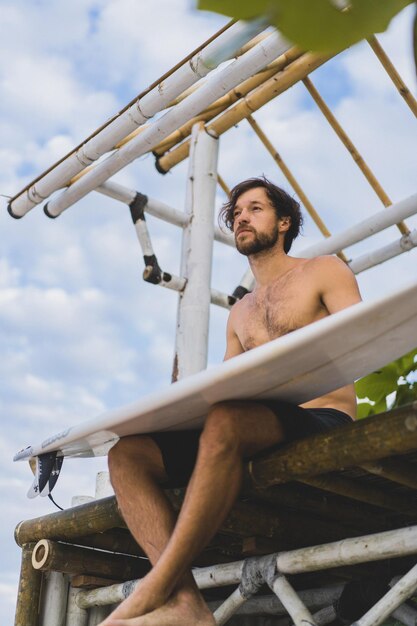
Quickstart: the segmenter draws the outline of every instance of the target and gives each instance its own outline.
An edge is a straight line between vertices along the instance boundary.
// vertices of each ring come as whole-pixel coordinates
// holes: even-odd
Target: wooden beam
[[[375,485],[364,484],[358,480],[349,479],[337,475],[328,474],[324,475],[304,477],[300,480],[305,484],[350,498],[351,499],[381,507],[417,519],[417,505],[410,499],[409,495],[391,493],[383,488]]]
[[[245,472],[245,485],[249,487],[253,485],[263,488],[282,483],[358,465],[393,455],[404,454],[417,448],[417,402],[408,406],[364,419],[348,425],[289,444],[277,451],[271,452],[263,457],[249,462]]]
[[[148,559],[105,552],[52,541],[43,538],[33,547],[32,562],[34,569],[41,571],[56,571],[71,575],[86,575],[122,581],[142,577],[151,569]]]
[[[79,536],[102,532],[115,527],[125,526],[115,498],[111,496],[97,501],[93,501],[79,506],[22,522],[15,529],[15,540],[20,546],[28,542],[36,542],[44,538],[60,540],[72,539]]]
[[[368,472],[375,475],[380,476],[394,482],[410,488],[417,490],[417,469],[416,465],[397,459],[386,459],[386,460],[362,464],[361,467]]]
[[[35,570],[32,565],[32,553],[35,543],[27,543],[22,545],[22,552],[21,565],[15,619],[14,626],[38,626],[40,599],[42,583],[42,572]]]

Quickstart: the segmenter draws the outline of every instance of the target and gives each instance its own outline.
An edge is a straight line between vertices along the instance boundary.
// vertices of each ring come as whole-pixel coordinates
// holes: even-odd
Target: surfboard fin
[[[27,497],[32,499],[39,495],[43,497],[48,496],[54,488],[59,477],[63,462],[63,456],[57,456],[57,451],[40,455],[36,459],[36,464],[34,480],[27,494]]]

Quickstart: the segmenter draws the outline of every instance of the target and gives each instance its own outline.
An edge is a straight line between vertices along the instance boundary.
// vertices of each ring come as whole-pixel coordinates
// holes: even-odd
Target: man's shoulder
[[[310,259],[306,259],[306,267],[310,268],[313,271],[320,273],[324,272],[327,273],[331,273],[335,272],[338,274],[347,272],[352,273],[350,269],[346,263],[336,256],[332,255],[323,255],[321,256],[317,256]]]

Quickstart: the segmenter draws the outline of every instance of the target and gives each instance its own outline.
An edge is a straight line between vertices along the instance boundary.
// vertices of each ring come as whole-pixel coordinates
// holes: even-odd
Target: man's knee
[[[110,450],[108,454],[108,463],[110,475],[112,479],[118,472],[123,472],[129,469],[132,464],[135,466],[135,473],[142,471],[148,473],[160,473],[162,464],[160,452],[152,438],[148,436],[128,436],[120,439]]]
[[[232,453],[240,452],[241,444],[241,426],[239,417],[244,409],[244,403],[237,401],[216,403],[211,409],[206,419],[205,425],[200,440],[200,450],[202,454],[212,455],[217,456],[228,455]]]

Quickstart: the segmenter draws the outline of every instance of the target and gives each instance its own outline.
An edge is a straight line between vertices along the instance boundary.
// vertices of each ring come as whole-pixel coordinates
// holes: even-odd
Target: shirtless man
[[[219,528],[236,500],[241,486],[243,460],[276,444],[340,425],[355,418],[356,400],[353,384],[307,402],[300,407],[281,402],[229,401],[212,406],[201,435],[196,431],[126,437],[118,442],[109,453],[110,474],[120,508],[133,535],[149,557],[153,568],[131,595],[103,622],[103,626],[213,626],[214,620],[194,582],[190,569],[191,564]],[[225,223],[233,230],[238,251],[247,256],[256,281],[255,290],[233,306],[228,320],[226,360],[352,305],[360,300],[357,283],[350,269],[336,257],[326,256],[312,259],[294,258],[287,255],[293,239],[297,236],[302,220],[298,203],[276,186],[263,178],[247,180],[236,186],[222,212]],[[163,490],[164,485],[187,481],[191,474],[184,502],[177,520]]]

